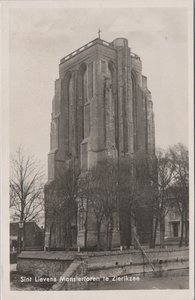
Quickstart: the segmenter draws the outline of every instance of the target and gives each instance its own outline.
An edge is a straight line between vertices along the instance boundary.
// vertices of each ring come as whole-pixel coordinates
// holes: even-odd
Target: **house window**
[[[179,222],[173,222],[172,225],[173,233],[173,237],[178,237],[179,235]]]

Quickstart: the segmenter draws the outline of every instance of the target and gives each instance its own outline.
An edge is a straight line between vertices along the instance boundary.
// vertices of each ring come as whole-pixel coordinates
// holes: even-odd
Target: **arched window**
[[[88,73],[87,79],[88,83],[88,89],[87,87],[88,93],[88,100],[90,101],[92,98],[94,94],[94,64],[93,62],[89,62],[87,67]]]
[[[83,139],[89,136],[90,124],[90,107],[88,102],[87,89],[87,67],[85,63],[84,63],[80,66],[79,71],[79,75],[78,80],[79,78],[79,84],[78,89],[79,93],[77,109],[78,115],[77,113],[78,127],[78,147],[80,147],[80,143],[81,143]]]
[[[114,87],[114,84],[113,84],[115,72],[114,64],[110,61],[108,64],[108,73],[111,83],[111,89],[112,97],[113,99],[114,89],[113,91]]]
[[[77,148],[78,154],[81,158],[81,167],[84,169],[88,168],[87,167],[87,143],[82,143],[83,140],[89,136],[90,130],[90,104],[88,101],[88,84],[87,77],[88,79],[87,72],[87,66],[84,62],[80,67],[79,69],[78,76],[78,93],[77,114]]]
[[[148,152],[148,108],[147,97],[145,97],[144,100],[145,104],[144,102],[145,106],[145,148],[147,154]]]
[[[113,62],[111,61],[109,61],[108,66],[108,73],[110,80],[110,84],[111,86],[110,90],[112,102],[111,101],[112,119],[111,125],[112,135],[112,143],[115,147],[117,150],[119,147],[118,142],[119,140],[118,135],[118,107],[116,94],[117,94],[116,74],[116,68]]]
[[[113,143],[114,143],[113,139],[115,134],[114,131],[114,112],[114,108],[113,91],[112,93],[113,85],[113,76],[112,71],[111,69],[107,67],[107,62],[103,61],[101,61],[101,67],[105,66],[102,69],[103,74],[105,74],[104,77],[104,141],[105,145],[107,148]]]
[[[71,131],[72,125],[72,112],[71,114],[73,107],[73,82],[72,75],[70,71],[68,71],[65,75],[63,79],[63,95],[62,108],[62,112],[64,116],[64,140],[65,150],[65,154],[68,158],[71,155],[72,151],[72,129]]]
[[[136,79],[135,74],[132,73],[131,77],[132,89],[132,104],[133,108],[132,106],[133,114],[133,127],[134,143],[134,151],[135,153],[138,149],[137,140],[137,107],[136,90]]]
[[[72,75],[69,79],[68,88],[68,121],[69,143],[69,151],[70,155],[72,154],[72,150],[73,134],[73,80]]]
[[[83,103],[85,104],[87,101],[87,76],[86,65],[85,67],[85,71],[83,72],[82,79],[82,85],[83,97],[82,95],[83,99]]]

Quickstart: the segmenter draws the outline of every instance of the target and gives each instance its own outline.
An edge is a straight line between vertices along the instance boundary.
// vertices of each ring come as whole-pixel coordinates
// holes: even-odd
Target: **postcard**
[[[138,299],[192,299],[194,291],[194,256],[194,211],[193,196],[194,192],[193,73],[193,1],[111,1],[1,1],[2,94],[1,111],[2,218],[2,299],[64,298],[109,297],[113,299],[120,297]]]

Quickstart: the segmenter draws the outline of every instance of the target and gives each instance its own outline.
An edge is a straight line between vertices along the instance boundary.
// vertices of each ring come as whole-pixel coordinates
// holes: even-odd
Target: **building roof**
[[[76,50],[75,50],[64,57],[60,60],[60,64],[61,64],[67,61],[73,57],[79,54],[89,48],[93,46],[94,45],[99,44],[112,49],[115,49],[113,42],[108,42],[100,38],[97,38],[93,40],[82,46]],[[131,57],[137,60],[137,59],[140,60],[140,57],[136,54],[132,52],[131,53]],[[120,38],[123,39],[125,38]]]
[[[37,222],[26,222],[25,224],[26,230],[28,233],[32,233],[36,231],[38,231],[42,232],[42,229],[35,223]],[[10,222],[10,234],[11,236],[15,236],[18,235],[18,222]]]
[[[113,49],[113,47],[112,43],[110,43],[99,38],[97,38],[91,41],[74,51],[64,57],[60,60],[60,63],[62,63],[68,60],[78,54],[82,52],[96,44],[100,44]]]

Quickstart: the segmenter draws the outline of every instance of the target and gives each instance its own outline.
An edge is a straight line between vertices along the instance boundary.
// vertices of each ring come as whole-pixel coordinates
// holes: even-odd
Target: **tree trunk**
[[[66,245],[65,249],[68,250],[70,249],[71,245],[71,225],[69,220],[66,224],[65,229],[66,227],[66,237],[65,241]]]
[[[158,220],[159,222],[158,217],[156,217],[155,220],[154,229],[153,233],[153,237],[152,241],[151,248],[155,248],[156,239],[156,235],[158,226]]]
[[[183,245],[183,237],[184,225],[184,221],[183,212],[181,215],[181,234],[179,246],[182,247]]]
[[[109,250],[111,249],[112,237],[112,219],[111,217],[107,217],[108,222],[107,220],[106,225],[106,239],[105,250]]]
[[[104,247],[105,250],[108,250],[109,246],[109,223],[110,225],[109,219],[107,219],[106,224],[106,239]]]
[[[111,217],[109,225],[110,225],[109,228],[109,242],[108,247],[110,251],[112,247],[112,242],[113,228],[113,218]]]
[[[110,228],[109,233],[108,247],[108,250],[111,250],[112,246],[112,231],[113,233],[112,228]]]
[[[100,234],[101,226],[101,222],[97,222],[97,251],[101,250],[100,249]]]
[[[164,242],[165,228],[164,219],[164,215],[161,211],[160,220],[160,248],[164,248]]]
[[[120,238],[120,245],[123,245],[124,243],[124,220],[123,215],[121,209],[120,209],[118,213],[119,213],[119,224]]]
[[[51,245],[52,236],[53,222],[50,226],[50,230],[49,239],[48,251],[50,251]]]
[[[17,244],[17,254],[19,255],[21,251],[21,234],[19,226],[19,223],[18,225],[18,229]]]
[[[154,238],[153,240],[154,232],[154,213],[152,212],[150,223],[150,235],[149,244],[149,248],[154,248],[153,246],[153,242]]]
[[[88,225],[88,201],[87,199],[86,212],[85,224],[85,228],[84,243],[84,248],[87,249],[87,245],[88,231],[88,227],[87,229]]]
[[[75,242],[74,248],[77,244],[78,230],[78,207],[76,204],[75,213],[75,231],[74,235],[75,233],[74,240],[74,244]]]
[[[123,223],[122,219],[120,214],[119,220],[119,224],[120,238],[120,245],[124,245],[124,221]]]
[[[132,220],[131,215],[131,208],[130,211],[128,221],[128,230],[127,243],[127,247],[129,250],[132,242],[131,225]]]
[[[86,211],[85,227],[84,243],[84,248],[87,249],[87,244],[88,230],[87,228],[88,224],[88,215]]]
[[[188,227],[190,226],[188,226],[187,211],[185,207],[185,246],[188,246]]]
[[[22,250],[25,250],[25,245],[26,247],[25,242],[26,231],[25,228],[25,221],[23,224],[22,233],[23,241]]]

